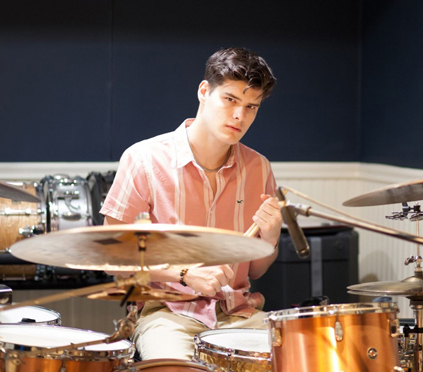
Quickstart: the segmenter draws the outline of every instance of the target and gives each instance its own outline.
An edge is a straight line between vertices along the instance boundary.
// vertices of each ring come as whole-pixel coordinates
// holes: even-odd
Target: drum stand
[[[403,328],[404,338],[404,346],[403,358],[406,364],[406,368],[410,368],[415,372],[423,372],[423,353],[422,349],[423,345],[423,295],[406,296],[410,301],[410,306],[413,310],[414,316],[414,327],[410,328],[407,323]],[[423,271],[421,266],[422,258],[420,255],[420,245],[417,243],[417,255],[408,257],[403,264],[407,265],[410,263],[415,262],[416,266],[414,270],[414,277],[408,278],[409,279],[423,284]],[[418,217],[413,220],[416,221],[416,234],[419,235],[420,215],[420,205],[418,212]],[[410,341],[410,334],[414,334],[414,345]],[[405,203],[403,203],[403,210]]]

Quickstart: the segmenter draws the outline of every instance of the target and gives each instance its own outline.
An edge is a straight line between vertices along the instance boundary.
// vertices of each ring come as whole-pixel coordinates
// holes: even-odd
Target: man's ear
[[[209,93],[210,89],[210,85],[207,80],[203,80],[200,84],[198,90],[198,96],[199,102],[203,104],[205,101]]]

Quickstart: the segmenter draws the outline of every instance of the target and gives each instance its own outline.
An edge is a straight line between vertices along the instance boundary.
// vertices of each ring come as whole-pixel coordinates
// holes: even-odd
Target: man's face
[[[204,81],[200,84],[199,93],[200,102],[203,104],[201,115],[202,120],[206,123],[210,132],[219,140],[231,145],[239,142],[254,121],[262,99],[262,90],[258,89],[250,88],[246,90],[248,84],[243,81],[226,80],[223,84],[218,86],[211,92],[209,82]]]

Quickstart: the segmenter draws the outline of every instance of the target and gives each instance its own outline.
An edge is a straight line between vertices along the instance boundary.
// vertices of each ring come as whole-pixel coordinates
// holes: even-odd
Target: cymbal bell
[[[199,296],[192,294],[175,291],[172,291],[160,289],[156,289],[148,287],[135,287],[133,291],[130,295],[126,300],[131,302],[156,300],[157,301],[187,301],[196,299]],[[109,300],[113,300],[121,302],[125,296],[129,288],[128,286],[124,288],[115,288],[107,289],[103,291],[91,294],[86,296],[86,298],[90,299]]]
[[[372,296],[398,295],[399,296],[423,296],[423,278],[414,276],[413,276],[398,282],[394,281],[376,282],[363,283],[356,285],[348,286],[348,293],[359,295]]]
[[[10,251],[14,256],[27,261],[53,266],[84,270],[123,271],[137,271],[141,269],[141,260],[140,245],[145,244],[144,265],[149,267],[162,264],[177,265],[201,264],[208,266],[235,263],[249,261],[269,256],[274,252],[274,246],[258,238],[244,236],[238,232],[214,228],[194,226],[158,224],[148,224],[131,224],[96,226],[68,229],[37,236],[19,241],[11,246]]]
[[[423,180],[414,181],[400,184],[393,185],[381,188],[368,193],[355,197],[344,202],[343,205],[352,207],[363,206],[372,206],[390,204],[408,202],[423,200]]]
[[[10,199],[16,201],[20,201],[37,203],[41,200],[27,191],[23,189],[2,181],[0,181],[0,197],[3,198]]]

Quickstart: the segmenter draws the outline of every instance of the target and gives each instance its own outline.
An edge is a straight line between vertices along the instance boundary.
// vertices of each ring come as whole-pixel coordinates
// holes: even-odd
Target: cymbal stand
[[[408,361],[410,352],[409,353],[410,343],[410,334],[415,334],[415,343],[411,347],[412,363],[414,372],[423,372],[423,349],[422,351],[423,343],[423,298],[420,296],[409,296],[410,302],[410,306],[413,310],[414,314],[414,320],[415,324],[412,329],[407,325],[405,325],[403,330],[404,336],[404,354],[406,360]],[[415,272],[415,277],[421,279],[423,275],[421,264],[422,258],[420,255],[420,244],[417,244],[417,255],[408,257],[405,261],[405,265],[414,262],[416,263]],[[419,223],[420,219],[413,219],[416,223],[416,235],[419,236]]]

